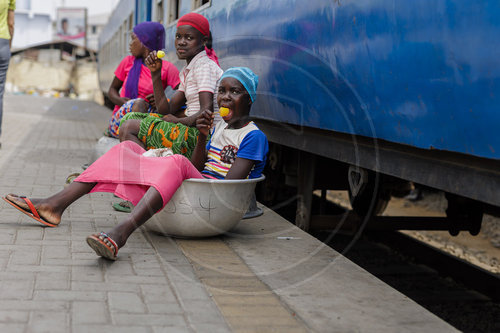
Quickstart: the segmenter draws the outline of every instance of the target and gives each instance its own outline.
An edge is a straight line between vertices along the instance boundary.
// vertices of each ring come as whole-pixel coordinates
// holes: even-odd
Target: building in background
[[[36,95],[58,97],[64,96],[94,101],[103,104],[103,97],[98,85],[96,54],[98,47],[98,36],[107,22],[111,11],[119,0],[88,0],[84,1],[56,0],[17,0],[17,7],[15,13],[16,26],[13,42],[12,55],[7,76],[6,89],[8,93]]]
[[[61,7],[57,9],[56,29],[54,39],[58,39],[71,41],[75,44],[85,47],[87,46],[87,8],[81,8]]]
[[[29,46],[49,42],[57,39],[57,33],[62,27],[62,23],[60,19],[58,22],[57,8],[86,8],[87,12],[87,26],[86,31],[88,47],[97,51],[97,37],[100,32],[107,21],[109,16],[119,1],[119,0],[57,0],[16,0],[16,9],[15,13],[16,27],[13,42],[13,49],[25,48]]]
[[[99,36],[101,32],[106,24],[109,18],[110,12],[105,14],[100,14],[88,16],[87,23],[87,48],[94,50],[98,50],[98,42]]]
[[[14,50],[26,47],[27,46],[41,43],[48,42],[52,39],[52,20],[50,14],[39,13],[35,13],[29,10],[17,8],[15,12],[15,31],[12,46]]]

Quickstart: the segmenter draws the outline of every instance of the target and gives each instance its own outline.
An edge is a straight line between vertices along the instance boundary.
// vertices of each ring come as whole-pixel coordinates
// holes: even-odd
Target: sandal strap
[[[129,201],[121,201],[119,204],[120,206],[128,208],[132,208],[133,204]]]
[[[109,237],[107,233],[103,232],[100,232],[100,235],[104,237],[113,245],[114,249],[114,255],[116,256],[118,251],[118,247],[116,243],[113,239]]]
[[[20,196],[27,204],[31,211],[31,212],[36,218],[41,219],[41,218],[38,213],[35,207],[29,198],[28,198],[24,196]]]

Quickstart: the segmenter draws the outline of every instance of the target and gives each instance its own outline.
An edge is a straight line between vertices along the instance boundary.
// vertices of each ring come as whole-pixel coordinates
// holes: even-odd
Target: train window
[[[128,42],[129,34],[127,28],[127,22],[124,22],[122,26],[122,34],[121,45],[122,43],[123,54],[126,54],[128,50]]]
[[[128,30],[129,32],[132,31],[132,30],[134,26],[133,17],[133,13],[131,13],[128,20]]]
[[[180,5],[179,7],[180,0],[170,0],[169,3],[168,19],[168,23],[170,23],[178,19],[179,17],[179,13]]]
[[[163,0],[157,0],[157,3],[155,9],[155,21],[156,21],[162,24],[164,23],[164,15]]]
[[[118,38],[116,37],[119,37],[115,31],[115,34],[113,36],[112,45],[112,49],[117,50],[119,50],[117,40]]]
[[[132,30],[133,32],[134,23],[133,18],[134,20],[133,14],[132,12],[129,16],[128,21],[128,28],[126,31],[126,41],[124,46],[125,50],[125,53],[123,54],[127,54],[128,50],[128,46],[130,41],[131,35]],[[127,25],[127,22],[126,23]]]
[[[193,10],[198,8],[204,5],[209,4],[210,4],[211,0],[192,0],[192,8]]]
[[[123,32],[124,34],[123,27],[123,23],[118,30],[118,37],[117,41],[119,48],[116,50],[119,50],[120,53],[123,52],[123,37],[124,39]]]
[[[151,1],[136,1],[136,23],[139,23],[147,21],[151,21],[151,17],[152,3]]]

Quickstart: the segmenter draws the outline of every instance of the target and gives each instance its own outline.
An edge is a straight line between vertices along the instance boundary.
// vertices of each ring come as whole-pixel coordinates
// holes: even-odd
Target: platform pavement
[[[62,224],[57,228],[42,228],[3,202],[0,207],[0,332],[225,332],[229,331],[227,324],[201,284],[191,283],[187,289],[186,278],[191,266],[174,243],[162,238],[163,247],[168,249],[172,260],[177,259],[176,270],[168,271],[162,258],[142,232],[135,232],[120,253],[120,260],[114,263],[98,258],[86,244],[85,237],[91,233],[107,229],[117,223],[121,213],[114,212],[109,205],[117,199],[108,194],[97,193],[80,199],[63,216]],[[12,192],[34,197],[46,196],[61,189],[68,174],[81,171],[81,165],[87,161],[96,142],[104,129],[110,112],[94,103],[60,99],[6,95],[5,100],[2,145],[0,152],[0,194]]]
[[[302,231],[267,210],[263,217],[240,223],[232,235],[199,240],[177,240],[155,235],[143,229],[133,234],[124,248],[120,249],[119,260],[114,263],[98,258],[85,242],[87,234],[108,229],[117,223],[122,215],[109,207],[117,199],[109,194],[96,193],[80,199],[65,212],[59,228],[42,228],[6,204],[0,202],[0,332],[309,332],[382,332],[455,331],[451,327]],[[92,103],[21,96],[6,96],[0,165],[0,194],[12,192],[34,197],[48,195],[61,189],[67,175],[81,170],[80,166],[86,162],[109,117],[109,111]],[[291,240],[279,240],[278,236],[292,236]]]

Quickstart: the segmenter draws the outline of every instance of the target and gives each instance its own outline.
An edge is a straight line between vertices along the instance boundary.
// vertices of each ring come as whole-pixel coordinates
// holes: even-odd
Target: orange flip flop
[[[27,197],[23,196],[19,196],[19,198],[23,199],[27,204],[31,211],[28,211],[9,200],[5,197],[2,197],[2,199],[23,213],[37,221],[42,224],[49,227],[57,227],[58,225],[59,224],[54,224],[42,218],[38,213],[32,202]]]
[[[106,233],[102,232],[98,235],[96,234],[88,236],[86,239],[87,243],[96,253],[98,255],[107,259],[112,260],[116,260],[117,258],[118,247],[115,241],[109,237]],[[114,249],[104,242],[105,241],[99,238],[102,236],[106,239],[113,245]]]

